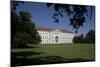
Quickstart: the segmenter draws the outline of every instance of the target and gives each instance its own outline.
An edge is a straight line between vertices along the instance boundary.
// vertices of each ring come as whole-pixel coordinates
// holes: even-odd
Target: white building
[[[68,30],[58,29],[46,28],[40,27],[38,28],[37,29],[37,30],[39,34],[41,37],[41,43],[44,44],[60,44],[73,43],[73,39],[74,35],[71,31]]]

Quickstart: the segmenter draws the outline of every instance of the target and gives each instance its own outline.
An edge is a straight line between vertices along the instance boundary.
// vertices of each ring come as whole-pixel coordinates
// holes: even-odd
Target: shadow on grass
[[[32,51],[29,51],[25,52],[13,52],[11,53],[11,57],[25,57],[37,55],[43,54],[45,52],[38,52]]]
[[[91,60],[80,58],[73,59],[69,58],[63,58],[59,56],[46,56],[42,57],[38,56],[40,57],[36,56],[44,53],[40,52],[35,52],[31,51],[33,52],[17,52],[11,53],[11,65],[12,67],[17,66],[21,66],[32,65],[36,65],[49,64],[63,63],[67,63],[78,62],[82,62],[89,61],[93,61],[95,60]]]
[[[35,45],[31,46],[26,46],[22,47],[24,46],[20,47],[14,47],[11,49],[17,49],[28,48],[39,48],[39,46],[33,46]]]

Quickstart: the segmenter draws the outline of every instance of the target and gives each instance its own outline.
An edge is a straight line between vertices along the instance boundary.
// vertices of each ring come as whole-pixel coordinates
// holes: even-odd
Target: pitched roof
[[[41,27],[37,27],[37,30],[40,31],[49,31],[56,30],[60,30],[61,32],[68,33],[73,33],[73,32],[67,29],[57,29],[53,28]]]

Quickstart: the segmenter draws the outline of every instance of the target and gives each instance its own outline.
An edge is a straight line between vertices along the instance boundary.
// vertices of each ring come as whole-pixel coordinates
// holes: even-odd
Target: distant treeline
[[[73,42],[76,43],[95,43],[95,31],[93,30],[89,30],[89,32],[85,35],[82,34],[78,36],[76,36],[73,38]]]

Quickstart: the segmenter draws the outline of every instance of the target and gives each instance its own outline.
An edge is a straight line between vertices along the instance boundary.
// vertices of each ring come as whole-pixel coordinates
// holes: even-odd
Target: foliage
[[[87,42],[90,43],[95,43],[95,31],[94,30],[90,30],[86,35],[86,37],[85,37]]]
[[[18,13],[17,14],[15,9],[12,9],[11,12],[11,47],[27,47],[29,43],[30,44],[39,44],[41,41],[41,39],[36,29],[35,25],[32,21],[31,18],[31,14],[27,12],[21,11]],[[16,5],[11,5],[14,6]]]
[[[84,38],[82,33],[80,36],[76,36],[73,38],[73,42],[78,43],[84,43]]]
[[[87,6],[81,5],[73,5],[59,4],[47,3],[47,5],[48,7],[53,6],[53,7],[55,11],[53,15],[54,22],[59,23],[59,19],[58,16],[61,16],[62,17],[66,15],[69,16],[70,23],[69,23],[73,28],[73,30],[74,28],[76,33],[77,33],[79,28],[82,26],[83,26],[83,25],[86,20],[86,16],[88,16],[88,13]],[[90,10],[91,8],[90,15],[90,19],[91,17],[93,8],[92,7],[91,5]]]
[[[12,48],[13,47],[27,47],[27,42],[28,44],[31,40],[31,36],[30,38],[29,34],[20,32],[17,32],[13,38]]]
[[[24,3],[23,1],[11,1],[11,10],[16,10],[18,6]]]
[[[95,43],[95,31],[93,30],[89,30],[89,32],[84,36],[82,33],[80,36],[76,36],[73,38],[73,42],[76,43]]]

